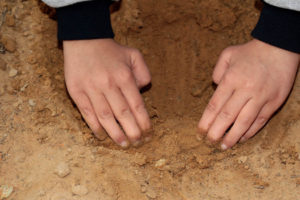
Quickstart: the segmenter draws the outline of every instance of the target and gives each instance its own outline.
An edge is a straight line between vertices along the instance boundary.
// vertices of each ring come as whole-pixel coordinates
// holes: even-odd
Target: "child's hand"
[[[283,103],[291,90],[295,77],[299,62],[299,54],[293,53],[270,45],[254,39],[243,45],[229,47],[223,51],[215,68],[213,75],[213,79],[218,87],[204,112],[199,124],[200,132],[207,133],[207,137],[212,141],[217,141],[224,136],[222,143],[221,147],[224,150],[231,147],[239,141],[243,142],[251,137],[262,128],[272,115]],[[233,123],[233,125],[229,131],[224,137],[226,131]]]
[[[151,123],[141,95],[138,89],[150,83],[151,77],[148,69],[141,54],[138,50],[125,47],[118,44],[113,39],[96,39],[94,40],[64,41],[65,78],[67,87],[70,94],[87,123],[97,137],[103,137],[103,127],[113,140],[118,144],[124,147],[129,146],[126,137],[134,144],[139,142],[142,133],[150,129]]]

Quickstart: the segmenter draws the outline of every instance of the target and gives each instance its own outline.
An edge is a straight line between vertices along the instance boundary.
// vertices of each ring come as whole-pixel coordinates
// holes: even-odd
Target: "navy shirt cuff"
[[[109,38],[113,38],[114,34],[111,25],[110,16],[110,12],[109,7],[111,3],[109,0],[98,0],[96,1],[91,1],[83,2],[60,8],[56,9],[57,13],[58,29],[58,40],[62,41],[65,40],[77,40],[92,39]]]
[[[300,53],[300,12],[281,8],[270,5],[265,3],[258,22],[255,28],[252,33],[253,37],[259,40],[280,48],[297,53]]]

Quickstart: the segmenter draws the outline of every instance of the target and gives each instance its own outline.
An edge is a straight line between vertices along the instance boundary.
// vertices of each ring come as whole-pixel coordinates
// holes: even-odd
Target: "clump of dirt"
[[[258,135],[246,143],[237,145],[232,149],[224,152],[195,137],[197,123],[214,89],[212,85],[211,74],[218,55],[228,45],[242,43],[250,39],[250,33],[258,18],[260,12],[254,8],[254,1],[184,0],[124,0],[119,10],[111,14],[117,41],[125,45],[139,48],[143,53],[153,77],[152,89],[143,94],[154,125],[153,140],[139,148],[121,150],[108,139],[101,141],[96,140],[86,126],[67,94],[64,83],[62,51],[57,47],[56,32],[56,22],[42,12],[52,13],[52,9],[41,8],[39,1],[15,0],[1,0],[0,5],[0,178],[0,188],[14,188],[8,199],[40,199],[44,200],[81,199],[170,199],[174,200],[193,199],[299,199],[300,167],[300,80],[298,75],[294,89],[287,103]]]

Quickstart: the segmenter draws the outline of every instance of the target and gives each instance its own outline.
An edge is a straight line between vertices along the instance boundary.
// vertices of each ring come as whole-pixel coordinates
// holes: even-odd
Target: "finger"
[[[72,97],[80,112],[85,121],[93,132],[96,137],[100,140],[104,140],[107,136],[106,132],[105,131],[100,124],[97,118],[90,101],[88,97],[84,94],[79,94],[81,95],[75,94],[77,95],[73,95]]]
[[[198,125],[198,128],[201,134],[206,134],[209,129],[211,125],[215,119],[217,115],[220,111],[223,106],[226,102],[231,96],[233,92],[233,88],[230,85],[226,84],[220,84],[210,100],[202,116]]]
[[[255,135],[261,128],[263,128],[266,123],[270,118],[275,111],[274,106],[270,103],[266,103],[268,104],[265,104],[259,113],[255,120],[251,126],[242,137],[240,140],[240,142],[244,142]]]
[[[221,54],[216,64],[215,68],[213,72],[213,81],[217,84],[219,84],[222,79],[222,78],[227,70],[229,66],[230,56],[231,58],[230,48],[226,48]]]
[[[123,147],[127,147],[128,145],[127,139],[114,117],[113,113],[104,95],[97,93],[91,91],[90,93],[89,91],[89,98],[91,99],[92,105],[96,114],[98,120],[102,125],[112,139],[114,141],[118,144]]]
[[[137,50],[133,49],[135,50],[132,50],[131,59],[131,65],[130,67],[132,71],[139,89],[147,85],[151,82],[151,76],[148,68],[141,53]]]
[[[139,142],[141,136],[141,132],[139,127],[135,119],[127,102],[120,90],[118,88],[114,88],[110,90],[105,92],[105,96],[116,118],[120,123],[122,127],[130,141],[134,144]]]
[[[253,123],[258,115],[264,104],[263,102],[259,102],[252,100],[250,100],[243,108],[235,121],[233,126],[228,133],[224,138],[221,147],[224,150],[230,148],[238,142],[240,138],[244,135]]]
[[[207,135],[208,139],[214,142],[218,141],[225,133],[226,131],[233,123],[242,109],[250,98],[248,95],[243,92],[235,92],[232,96],[226,103],[218,114],[215,120],[209,130]]]
[[[147,132],[151,127],[151,124],[150,119],[143,100],[141,95],[133,79],[130,79],[128,83],[127,84],[120,87],[121,90],[129,105],[130,109],[132,112],[134,116],[136,121],[143,132]]]

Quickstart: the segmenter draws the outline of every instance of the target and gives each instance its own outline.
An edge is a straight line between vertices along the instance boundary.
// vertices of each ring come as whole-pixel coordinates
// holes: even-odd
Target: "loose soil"
[[[125,45],[138,48],[142,51],[153,76],[152,88],[143,94],[154,126],[153,140],[138,148],[120,149],[107,137],[103,142],[95,139],[85,124],[66,92],[63,73],[63,57],[56,38],[56,22],[48,16],[53,15],[52,10],[33,0],[0,0],[0,172],[0,185],[13,186],[13,192],[8,199],[15,200],[138,200],[155,199],[159,200],[232,199],[277,199],[300,200],[300,78],[298,74],[293,91],[287,102],[262,131],[246,143],[236,145],[233,149],[223,152],[214,146],[209,145],[204,139],[196,139],[196,125],[214,89],[211,76],[214,65],[222,49],[230,45],[242,43],[251,39],[250,33],[259,16],[259,11],[255,8],[253,0],[224,0],[124,0],[119,10],[112,14],[112,21],[117,41]]]

